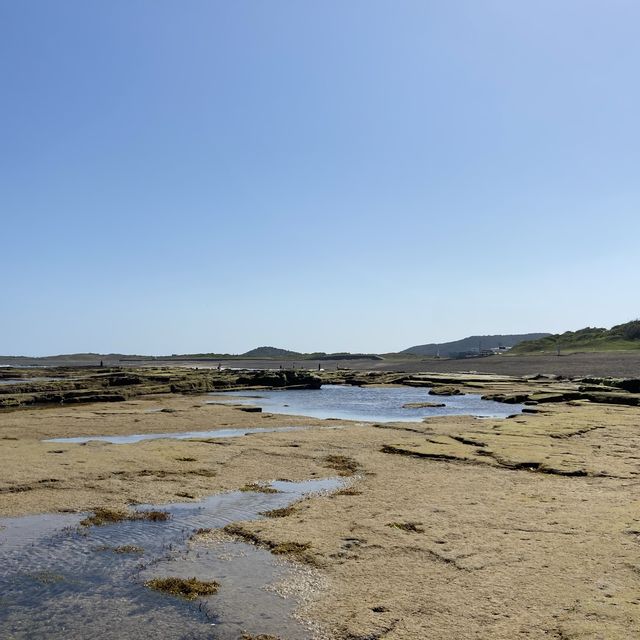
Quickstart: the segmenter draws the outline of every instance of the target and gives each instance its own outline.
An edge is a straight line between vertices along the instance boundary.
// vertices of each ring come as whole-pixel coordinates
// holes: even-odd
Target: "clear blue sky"
[[[38,355],[86,351],[143,353],[240,352],[265,344],[300,350],[386,351],[474,334],[567,330],[589,325],[608,326],[640,316],[640,37],[640,2],[620,0],[385,0],[200,0],[0,0],[0,195],[2,278],[0,293],[0,354]]]

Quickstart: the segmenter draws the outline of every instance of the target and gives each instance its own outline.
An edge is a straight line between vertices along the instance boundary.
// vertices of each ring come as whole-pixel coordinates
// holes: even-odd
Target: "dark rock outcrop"
[[[322,380],[318,377],[304,371],[286,370],[280,371],[257,371],[241,375],[237,380],[237,384],[241,386],[263,386],[277,388],[292,388],[319,389],[322,384]]]
[[[434,386],[428,391],[429,395],[446,396],[461,395],[462,393],[458,388],[450,386]]]

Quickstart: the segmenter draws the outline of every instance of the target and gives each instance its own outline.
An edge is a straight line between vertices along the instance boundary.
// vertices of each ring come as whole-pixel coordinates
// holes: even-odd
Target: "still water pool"
[[[484,400],[478,394],[471,394],[452,396],[430,396],[426,388],[402,387],[385,387],[330,385],[323,385],[319,390],[300,390],[260,391],[258,395],[249,397],[247,391],[227,392],[216,396],[232,397],[234,401],[261,406],[264,411],[282,414],[306,416],[322,419],[335,418],[350,420],[378,422],[416,422],[428,417],[455,415],[468,415],[491,418],[503,418],[522,411],[522,405],[505,404]],[[411,408],[404,405],[423,402],[444,403],[445,407],[429,407]]]

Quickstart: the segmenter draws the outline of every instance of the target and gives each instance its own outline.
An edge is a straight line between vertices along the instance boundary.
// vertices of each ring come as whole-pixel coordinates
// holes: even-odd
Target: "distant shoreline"
[[[66,367],[99,366],[101,361],[108,367],[144,367],[149,366],[215,368],[220,364],[223,368],[246,369],[292,369],[324,370],[351,369],[356,371],[439,372],[455,372],[472,371],[519,376],[534,375],[539,373],[573,377],[595,375],[599,376],[640,377],[640,350],[565,354],[513,355],[499,355],[480,358],[458,359],[441,359],[425,357],[390,355],[377,360],[366,358],[351,360],[337,359],[333,360],[282,358],[240,358],[236,357],[218,358],[163,358],[110,354],[77,354],[41,357],[0,356],[0,367]]]

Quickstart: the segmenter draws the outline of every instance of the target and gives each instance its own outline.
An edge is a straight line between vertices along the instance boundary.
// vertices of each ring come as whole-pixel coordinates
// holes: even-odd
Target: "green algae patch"
[[[407,522],[392,522],[387,524],[387,526],[392,528],[399,529],[406,532],[417,533],[424,533],[424,529],[421,522],[414,522],[411,521]]]
[[[114,509],[106,507],[100,507],[95,509],[92,514],[79,523],[83,526],[100,526],[126,521],[142,520],[156,522],[166,521],[170,519],[171,515],[169,512],[156,510],[131,512],[120,509]]]
[[[314,566],[318,566],[318,562],[312,553],[308,553],[312,546],[310,542],[277,542],[262,538],[258,535],[239,524],[230,524],[222,528],[226,534],[267,549],[273,554],[287,556],[304,563]]]
[[[263,512],[260,514],[269,518],[279,518],[286,517],[295,513],[296,509],[292,506],[287,506],[289,507],[278,508]]]
[[[208,582],[199,580],[194,577],[186,579],[174,577],[157,578],[147,581],[144,585],[151,589],[189,600],[193,600],[200,597],[216,594],[220,585],[215,581]]]
[[[39,583],[47,585],[50,584],[54,584],[62,582],[65,580],[64,576],[50,571],[41,571],[32,574],[28,574],[30,578]]]
[[[253,544],[264,546],[270,546],[266,542],[259,538],[260,537],[248,530],[241,525],[232,523],[223,527],[223,531],[229,535],[235,537],[242,539]]]
[[[124,510],[107,508],[105,507],[101,507],[94,510],[93,514],[82,520],[80,524],[84,526],[100,526],[113,523],[120,522],[127,520],[130,514]]]
[[[144,553],[144,549],[142,547],[135,545],[122,545],[114,548],[113,551],[118,554],[140,554]]]
[[[353,475],[360,467],[359,463],[352,457],[341,455],[329,455],[324,458],[324,466],[337,471],[340,476],[346,476]]]
[[[249,483],[240,488],[240,492],[256,492],[268,494],[281,493],[278,490],[268,485],[264,485],[256,483]]]
[[[271,552],[277,555],[292,555],[299,556],[311,548],[311,543],[285,542],[277,544],[271,548]]]
[[[427,408],[439,408],[447,406],[445,403],[427,402],[410,402],[402,405],[402,408],[410,409]]]
[[[141,547],[136,545],[126,545],[114,546],[102,545],[95,548],[95,551],[101,552],[104,551],[108,551],[119,554],[143,554],[145,550]]]
[[[333,493],[331,497],[338,496],[360,496],[364,492],[351,487],[346,488]]]
[[[156,522],[166,521],[170,519],[171,515],[169,512],[157,510],[153,510],[149,511],[145,511],[135,512],[130,519],[133,520],[144,520]]]

